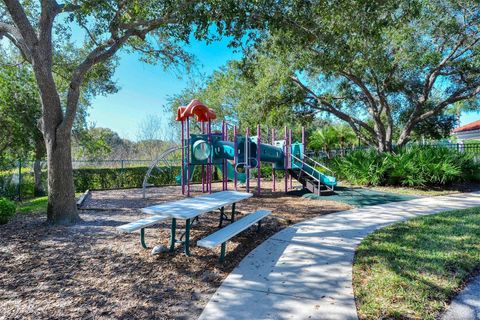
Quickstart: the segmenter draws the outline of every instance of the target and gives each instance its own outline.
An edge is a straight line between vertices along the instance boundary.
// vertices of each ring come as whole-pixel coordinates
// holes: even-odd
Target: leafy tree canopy
[[[39,96],[36,90],[35,81],[31,72],[26,68],[19,65],[12,64],[10,65],[2,64],[0,68],[0,153],[2,156],[9,155],[15,159],[25,157],[35,148],[35,142],[42,139],[41,133],[37,128],[37,122],[41,114]]]
[[[281,128],[286,125],[292,128],[298,128],[302,125],[309,126],[314,119],[313,114],[302,105],[303,94],[294,83],[284,77],[284,72],[278,63],[237,61],[230,61],[228,64],[208,77],[204,77],[204,81],[192,81],[188,87],[178,94],[171,96],[166,106],[166,111],[171,112],[173,118],[179,105],[186,105],[191,99],[195,98],[200,100],[216,111],[218,119],[225,119],[230,122],[238,125],[241,130],[247,127],[254,129],[258,124],[262,124],[262,129],[273,128]],[[281,86],[283,90],[275,90]],[[194,77],[198,79],[203,77]]]
[[[267,31],[263,35],[262,42],[250,53],[250,59],[258,63],[267,59],[281,66],[282,77],[278,77],[274,72],[264,72],[263,77],[282,79],[287,77],[303,91],[303,104],[314,111],[328,113],[348,123],[362,140],[380,150],[391,150],[393,144],[405,145],[419,125],[442,114],[452,105],[464,101],[474,108],[478,108],[478,95],[480,91],[479,28],[480,8],[477,1],[468,0],[456,1],[447,0],[435,1],[418,0],[414,1],[342,1],[328,2],[282,1],[264,16],[269,22]],[[277,87],[278,92],[289,91],[286,86]],[[395,131],[400,132],[394,141]]]
[[[75,204],[71,157],[71,132],[81,99],[82,86],[89,92],[108,92],[112,86],[91,87],[98,75],[104,75],[113,72],[114,58],[119,49],[140,52],[144,61],[154,63],[158,62],[167,67],[184,62],[188,63],[192,58],[182,48],[182,43],[188,43],[192,35],[198,39],[212,40],[221,35],[230,34],[237,40],[241,38],[245,31],[260,24],[243,12],[249,12],[250,2],[224,1],[170,1],[148,0],[121,1],[71,0],[59,2],[55,0],[33,1],[5,0],[0,4],[0,37],[8,39],[32,66],[39,91],[42,107],[41,130],[46,143],[49,187],[48,220],[53,223],[71,223],[79,219]],[[73,26],[78,26],[84,30],[86,35],[82,44],[78,47],[72,47],[69,36]],[[71,66],[62,76],[67,83],[65,94],[54,75],[58,73],[57,68],[58,64]],[[56,53],[65,51],[66,47],[71,55]],[[211,33],[213,27],[217,32]]]

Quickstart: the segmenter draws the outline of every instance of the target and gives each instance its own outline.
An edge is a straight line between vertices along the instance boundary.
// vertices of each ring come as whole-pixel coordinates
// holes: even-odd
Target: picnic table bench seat
[[[146,218],[141,219],[127,224],[122,225],[116,228],[119,232],[124,233],[131,233],[140,230],[140,241],[143,248],[147,248],[145,241],[145,233],[144,228],[157,224],[160,222],[170,218],[170,216],[166,215],[153,215]]]
[[[198,241],[197,242],[197,246],[208,248],[214,248],[221,244],[220,262],[224,260],[226,248],[226,242],[241,232],[258,222],[258,227],[260,227],[261,220],[267,216],[271,214],[271,211],[261,209],[249,214],[244,217],[217,231]]]
[[[117,227],[118,232],[128,233],[140,230],[141,240],[141,244],[143,248],[147,248],[144,239],[145,228],[167,219],[171,219],[170,234],[170,252],[174,252],[176,243],[183,243],[185,255],[190,256],[190,230],[194,221],[198,221],[199,216],[213,211],[220,208],[220,216],[219,227],[222,226],[223,221],[228,221],[233,223],[235,220],[235,207],[236,203],[249,198],[254,194],[236,191],[222,191],[214,193],[195,197],[191,197],[171,202],[167,202],[143,208],[142,212],[152,216]],[[176,235],[177,219],[185,220],[185,231],[178,240]],[[231,205],[231,215],[230,219],[225,212],[225,206]]]

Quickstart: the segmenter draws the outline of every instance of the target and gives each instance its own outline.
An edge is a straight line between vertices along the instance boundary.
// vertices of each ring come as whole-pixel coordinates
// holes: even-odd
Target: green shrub
[[[9,220],[10,218],[14,216],[16,211],[16,207],[15,203],[11,201],[4,198],[0,198],[0,224],[6,224]]]
[[[372,150],[365,151],[355,151],[344,157],[338,157],[331,161],[330,167],[342,178],[354,184],[367,185],[379,185],[384,181],[385,173],[387,169],[385,161],[385,157]]]
[[[74,184],[77,192],[83,192],[89,189],[137,188],[142,187],[143,180],[149,167],[127,167],[125,168],[81,168],[73,170]],[[180,166],[174,166],[170,167],[162,167],[153,169],[151,177],[148,182],[156,186],[176,184],[176,176],[180,175]],[[17,170],[10,172],[4,172],[0,173],[0,196],[12,199],[18,198],[18,181]],[[22,198],[28,198],[33,197],[34,185],[34,181],[33,172],[25,170],[22,174],[22,181],[20,190]],[[262,178],[270,179],[272,172],[272,165],[263,164],[261,168],[261,174]],[[197,167],[193,176],[193,182],[201,182],[201,172],[200,167]],[[44,190],[47,190],[47,172],[42,170],[42,181],[44,185]],[[221,178],[221,174],[215,166],[213,177],[215,181]],[[283,171],[276,171],[276,178],[280,179],[284,177]],[[257,173],[257,169],[252,169],[252,176],[256,177]]]
[[[366,185],[387,185],[416,187],[433,186],[444,186],[455,182],[479,180],[479,165],[475,163],[471,154],[463,153],[447,148],[419,146],[398,149],[391,153],[378,153],[374,151],[357,151],[342,157],[334,159],[331,164],[339,177],[355,184]]]

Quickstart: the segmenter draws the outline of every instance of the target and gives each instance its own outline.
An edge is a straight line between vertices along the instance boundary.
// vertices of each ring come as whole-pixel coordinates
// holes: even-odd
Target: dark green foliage
[[[10,218],[14,216],[16,211],[16,207],[15,203],[11,201],[4,198],[0,198],[0,224],[6,224],[9,220]]]
[[[383,157],[380,154],[373,150],[368,150],[366,151],[355,151],[344,157],[335,158],[330,165],[339,177],[355,184],[366,185],[378,185],[383,183],[386,169],[384,165]]]
[[[133,167],[122,169],[118,168],[84,169],[74,169],[74,180],[76,192],[83,192],[88,189],[106,189],[142,187],[143,180],[148,168],[146,167]],[[156,186],[169,185],[176,184],[175,177],[180,175],[180,166],[176,166],[169,168],[163,168],[158,171],[153,172],[148,182]],[[270,179],[272,171],[271,166],[262,166],[261,173],[262,178]],[[193,183],[197,183],[201,182],[201,171],[197,168],[194,172]],[[214,181],[221,179],[221,174],[216,167],[213,175]],[[284,178],[283,171],[276,171],[276,178]],[[256,178],[257,176],[256,170],[252,170],[252,176]]]
[[[356,151],[344,157],[337,158],[332,161],[331,166],[341,178],[355,184],[366,185],[374,185],[417,186],[444,186],[455,182],[479,180],[479,165],[475,164],[471,154],[463,153],[448,148],[432,147],[412,147],[399,149],[391,153],[379,153],[375,151]]]
[[[76,192],[83,192],[89,189],[112,189],[119,188],[142,187],[143,180],[148,169],[147,167],[132,167],[128,168],[90,168],[74,169],[74,181]],[[164,185],[175,184],[175,177],[180,174],[180,166],[160,169],[162,170],[158,172],[154,172],[148,182],[157,186]],[[200,176],[196,169],[194,177],[194,181],[199,181]]]
[[[74,169],[74,183],[76,192],[82,192],[91,189],[141,188],[148,167],[128,167],[126,168],[86,168]],[[15,170],[0,173],[0,196],[12,199],[18,198],[18,178]],[[158,186],[176,184],[175,177],[180,174],[180,166],[175,167],[154,169],[148,183]],[[20,192],[21,198],[30,198],[34,196],[33,192],[34,186],[33,172],[26,170],[22,173]],[[261,169],[261,177],[268,180],[271,179],[272,171],[271,165],[263,165]],[[201,170],[196,169],[193,178],[194,183],[201,182]],[[215,167],[213,177],[217,182],[221,177],[221,173]],[[47,172],[43,170],[42,177],[43,186],[46,191]],[[276,171],[276,179],[282,179],[284,176],[284,171]],[[257,169],[252,170],[252,179],[257,178]]]

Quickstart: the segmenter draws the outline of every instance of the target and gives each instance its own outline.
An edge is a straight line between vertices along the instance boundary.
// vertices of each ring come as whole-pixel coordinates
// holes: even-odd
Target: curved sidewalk
[[[473,320],[480,319],[480,275],[472,279],[462,291],[455,297],[446,311],[440,319],[443,320]]]
[[[330,214],[297,224],[281,231],[264,242],[243,259],[239,265],[224,281],[210,300],[199,318],[203,320],[222,319],[329,319],[357,319],[352,283],[352,263],[356,247],[366,235],[379,228],[406,219],[451,210],[480,206],[480,192],[418,199],[375,206],[366,207]]]

